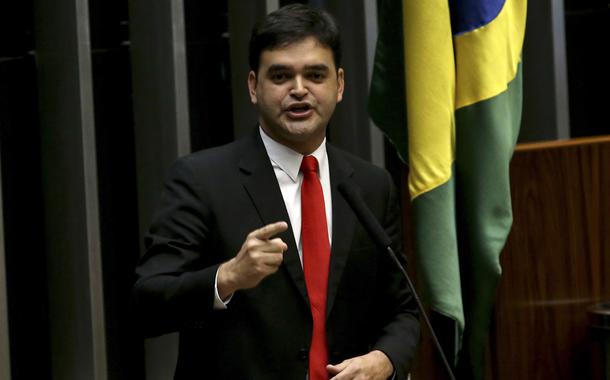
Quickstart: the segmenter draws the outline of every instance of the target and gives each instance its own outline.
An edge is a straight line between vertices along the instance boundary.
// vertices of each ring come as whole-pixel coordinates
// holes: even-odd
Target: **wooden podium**
[[[590,326],[589,308],[602,301],[610,301],[610,137],[593,138],[518,145],[511,163],[511,186],[514,220],[513,227],[501,257],[503,273],[498,292],[489,340],[488,361],[488,380],[536,379],[602,379],[603,367],[601,345]],[[429,343],[424,342],[411,379],[445,379],[440,361],[436,360]]]

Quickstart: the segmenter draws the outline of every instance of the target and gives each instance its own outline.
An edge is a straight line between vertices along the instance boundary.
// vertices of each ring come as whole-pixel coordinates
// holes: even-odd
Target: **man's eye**
[[[285,74],[281,73],[276,73],[271,76],[272,81],[277,82],[281,82],[285,80],[286,80],[287,76]]]
[[[314,72],[309,75],[309,76],[311,80],[318,81],[322,81],[325,77],[323,73],[315,72]]]

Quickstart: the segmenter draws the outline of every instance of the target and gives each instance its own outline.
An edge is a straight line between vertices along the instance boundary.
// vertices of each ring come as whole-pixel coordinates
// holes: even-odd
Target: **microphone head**
[[[342,182],[338,187],[339,191],[350,206],[361,223],[373,241],[379,248],[384,250],[391,245],[391,239],[387,236],[386,232],[368,207],[360,195],[356,186],[348,182]]]

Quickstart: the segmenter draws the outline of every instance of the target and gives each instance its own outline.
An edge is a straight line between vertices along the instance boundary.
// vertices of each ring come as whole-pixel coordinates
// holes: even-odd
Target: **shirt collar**
[[[281,144],[269,137],[261,127],[258,128],[264,145],[268,155],[271,161],[278,166],[290,177],[293,182],[297,183],[301,163],[304,156],[301,154]],[[319,168],[320,168],[325,164],[327,159],[326,144],[326,137],[317,149],[311,154],[318,160]]]

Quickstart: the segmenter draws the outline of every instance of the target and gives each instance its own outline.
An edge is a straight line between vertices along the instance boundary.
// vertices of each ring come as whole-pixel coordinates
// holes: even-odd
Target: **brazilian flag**
[[[501,270],[499,257],[512,224],[512,213],[509,184],[509,164],[518,135],[522,109],[521,53],[525,29],[526,0],[379,0],[379,32],[369,106],[371,117],[393,143],[409,167],[408,185],[413,209],[415,244],[418,268],[427,300],[432,309],[456,321],[455,351],[460,371],[466,379],[484,379],[485,349],[493,305]]]

